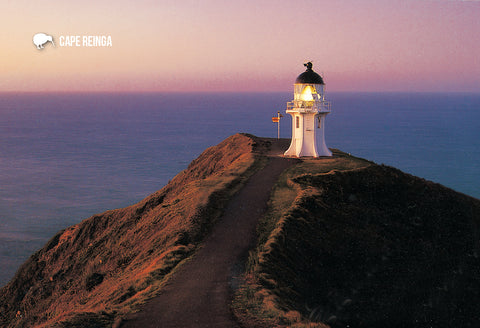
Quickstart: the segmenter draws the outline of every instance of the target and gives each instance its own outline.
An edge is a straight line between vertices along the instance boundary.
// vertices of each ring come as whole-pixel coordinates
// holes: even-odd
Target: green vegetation
[[[259,245],[264,245],[277,224],[279,218],[283,217],[292,207],[296,199],[303,193],[307,193],[312,190],[293,181],[294,178],[307,175],[314,175],[332,173],[336,171],[349,171],[365,167],[372,164],[372,162],[351,156],[334,148],[332,158],[312,159],[304,159],[296,165],[285,171],[280,177],[273,190],[269,206],[269,211],[260,223],[258,229],[259,241]]]
[[[480,246],[478,240],[480,220],[480,202],[439,185],[403,173],[395,169],[378,165],[337,152],[334,159],[307,160],[285,172],[273,192],[270,210],[259,227],[259,242],[256,250],[250,254],[244,285],[237,291],[234,303],[234,311],[241,321],[252,327],[375,327],[423,327],[430,324],[436,327],[476,326],[480,323],[475,306],[480,300],[480,277],[478,273]]]
[[[285,171],[280,177],[273,189],[268,212],[260,222],[257,229],[258,239],[258,247],[250,253],[246,267],[245,283],[238,289],[233,303],[233,307],[238,319],[247,326],[257,327],[288,326],[300,328],[304,327],[321,328],[326,326],[320,323],[306,322],[298,311],[280,308],[278,298],[264,286],[275,286],[275,282],[262,272],[261,267],[265,260],[261,257],[271,245],[279,232],[283,230],[282,219],[286,217],[301,197],[313,193],[312,188],[297,183],[294,179],[299,177],[313,174],[317,175],[330,174],[336,171],[348,171],[363,168],[373,164],[363,159],[356,158],[338,150],[333,150],[333,158],[311,159],[304,159],[296,165]]]
[[[392,168],[378,165],[335,150],[332,158],[304,159],[283,173],[273,189],[268,212],[258,225],[258,246],[250,253],[243,284],[236,293],[232,308],[245,327],[345,328],[418,327],[480,327],[477,305],[480,301],[480,241],[480,201]],[[235,135],[208,149],[162,189],[135,205],[94,216],[57,234],[19,269],[15,278],[0,291],[0,327],[108,327],[158,293],[180,266],[191,258],[222,213],[227,203],[255,171],[268,163],[264,155],[271,141],[245,135]]]

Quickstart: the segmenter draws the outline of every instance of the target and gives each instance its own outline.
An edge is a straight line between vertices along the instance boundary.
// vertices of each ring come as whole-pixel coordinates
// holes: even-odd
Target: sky
[[[294,1],[270,0],[219,1],[215,0],[148,0],[126,1],[3,0],[0,4],[2,48],[0,52],[0,91],[67,92],[101,91],[122,92],[217,92],[222,91],[261,92],[292,91],[295,77],[304,71],[303,62],[312,61],[314,70],[323,76],[329,91],[389,92],[480,92],[480,1],[454,0],[301,0]],[[111,36],[112,45],[106,47],[60,46],[60,36]],[[55,47],[48,43],[39,51],[32,41],[33,35],[41,32],[53,36]]]

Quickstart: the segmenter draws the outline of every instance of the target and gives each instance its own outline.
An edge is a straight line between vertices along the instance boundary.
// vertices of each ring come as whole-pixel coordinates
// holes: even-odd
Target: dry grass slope
[[[262,151],[262,142],[252,136],[237,134],[206,150],[161,190],[130,207],[110,211],[96,215],[58,233],[40,250],[34,254],[24,263],[10,282],[0,290],[0,326],[8,327],[110,327],[116,318],[135,309],[146,300],[156,295],[169,275],[196,250],[203,238],[220,214],[226,202],[256,168],[261,165],[258,153]]]
[[[259,240],[257,248],[251,252],[243,286],[237,290],[233,311],[245,327],[333,327],[480,327],[478,305],[480,301],[480,201],[392,168],[378,165],[335,150],[333,158],[303,160],[282,174],[273,192],[269,211],[258,227]],[[134,205],[96,215],[59,233],[22,265],[13,279],[0,290],[0,327],[111,327],[115,320],[157,294],[176,269],[193,254],[220,215],[227,202],[255,170],[266,163],[263,153],[268,146],[268,141],[253,136],[237,134],[204,152],[162,189]]]

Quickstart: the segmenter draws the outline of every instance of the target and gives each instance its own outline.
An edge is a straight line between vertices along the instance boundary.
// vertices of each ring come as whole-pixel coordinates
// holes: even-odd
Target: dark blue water
[[[21,263],[33,252],[41,247],[56,232],[96,213],[133,204],[165,185],[172,177],[183,169],[206,148],[237,132],[246,132],[265,137],[276,137],[277,129],[270,119],[279,110],[284,111],[286,102],[292,99],[292,93],[274,93],[242,94],[222,93],[211,94],[0,94],[0,286],[7,282]],[[326,119],[326,135],[327,145],[379,163],[385,163],[476,197],[480,198],[480,95],[466,94],[370,94],[332,93],[326,95],[333,103],[333,111]],[[281,122],[281,137],[290,138],[290,119],[286,116]]]

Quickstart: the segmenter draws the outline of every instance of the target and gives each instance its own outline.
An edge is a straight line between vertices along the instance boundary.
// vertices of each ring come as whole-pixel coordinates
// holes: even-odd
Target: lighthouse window
[[[299,128],[299,118],[297,115],[296,120],[296,128]]]

